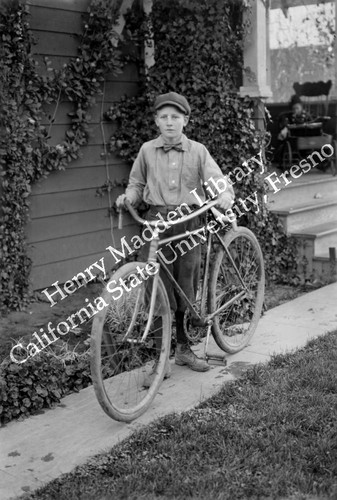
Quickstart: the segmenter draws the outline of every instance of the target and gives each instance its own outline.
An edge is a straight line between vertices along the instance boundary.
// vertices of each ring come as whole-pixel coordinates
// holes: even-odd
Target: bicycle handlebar
[[[209,201],[211,202],[206,203],[197,210],[192,213],[180,218],[175,221],[163,221],[159,220],[149,221],[144,219],[139,216],[137,212],[128,200],[125,200],[125,205],[127,209],[136,222],[140,224],[148,224],[155,227],[159,227],[163,226],[167,228],[183,222],[186,222],[204,213],[210,209],[215,216],[219,217],[219,215],[224,218],[227,222],[231,224],[235,227],[237,222],[231,222],[226,216],[216,209],[214,208],[217,203],[217,200]],[[121,229],[122,227],[122,214],[123,210],[119,210],[119,217],[118,228]]]

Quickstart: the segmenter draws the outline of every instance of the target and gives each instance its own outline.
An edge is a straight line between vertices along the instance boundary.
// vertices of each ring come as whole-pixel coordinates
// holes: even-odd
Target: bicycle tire
[[[170,351],[171,329],[170,306],[166,290],[160,276],[155,276],[158,281],[155,302],[155,310],[151,316],[150,300],[154,295],[153,288],[149,290],[149,279],[124,294],[116,301],[111,292],[105,287],[102,297],[108,305],[94,317],[91,336],[91,370],[93,385],[98,402],[106,414],[117,421],[130,422],[137,418],[145,412],[154,398],[163,379],[166,361]],[[158,360],[156,345],[150,347],[150,343],[154,341],[149,333],[147,344],[142,345],[139,341],[147,324],[151,324],[161,318],[162,325],[162,344]],[[120,283],[120,278],[126,283],[130,283],[131,277],[138,271],[137,267],[144,268],[147,263],[133,262],[124,265],[114,273],[110,281]],[[147,390],[141,385],[156,361],[158,363],[152,383]],[[136,401],[131,403],[127,399],[127,390]]]
[[[262,310],[264,298],[265,278],[263,258],[260,246],[255,236],[248,228],[238,226],[236,230],[232,229],[225,235],[222,241],[230,253],[248,289],[247,293],[223,311],[213,318],[212,333],[217,344],[223,351],[232,354],[241,350],[248,344],[256,329]],[[243,289],[232,264],[223,247],[219,244],[211,267],[208,294],[209,313],[213,312]]]

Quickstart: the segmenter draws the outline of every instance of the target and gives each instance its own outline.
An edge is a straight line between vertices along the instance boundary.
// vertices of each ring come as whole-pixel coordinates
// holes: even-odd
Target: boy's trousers
[[[185,237],[180,240],[175,241],[159,247],[158,252],[163,258],[163,260],[177,282],[192,303],[195,301],[200,275],[201,251],[201,245],[197,238],[193,239]],[[160,239],[163,239],[200,228],[202,225],[201,217],[197,217],[189,221],[177,224],[160,233]],[[184,312],[186,308],[183,301],[175,291],[165,272],[161,269],[160,274],[165,286],[170,301],[171,309],[174,311]],[[158,220],[157,212],[159,212],[165,220],[168,213],[176,208],[171,206],[151,206],[145,217],[148,220]],[[148,256],[149,247],[149,243],[142,247],[141,254],[141,260],[146,261]],[[199,206],[193,206],[190,210],[195,210]]]

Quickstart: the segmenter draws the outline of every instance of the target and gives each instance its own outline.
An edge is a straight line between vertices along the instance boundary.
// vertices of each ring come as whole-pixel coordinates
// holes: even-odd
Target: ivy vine
[[[135,7],[127,18],[127,27],[134,43],[144,47],[153,37],[155,52],[155,63],[143,77],[140,83],[140,91],[136,98],[124,98],[110,107],[105,117],[117,124],[116,130],[110,139],[110,150],[130,162],[134,160],[142,143],[154,138],[158,133],[153,117],[153,103],[155,96],[172,90],[185,94],[191,106],[192,114],[186,132],[189,137],[206,145],[224,173],[229,173],[260,152],[265,134],[255,129],[253,118],[255,102],[249,97],[239,98],[237,90],[241,84],[242,74],[245,70],[243,60],[243,39],[247,26],[243,23],[245,9],[249,8],[249,2],[233,0],[173,0],[154,2],[150,17]],[[296,271],[296,240],[286,236],[281,223],[277,216],[267,210],[264,200],[266,189],[260,174],[260,167],[251,163],[252,173],[244,178],[234,186],[237,198],[244,199],[256,191],[259,201],[259,214],[252,213],[240,218],[240,224],[247,225],[255,232],[263,248],[267,272],[269,279],[290,282]],[[144,62],[142,56],[138,60],[139,68],[143,68]]]
[[[105,73],[119,74],[124,64],[122,55],[116,47],[118,36],[113,28],[118,18],[119,4],[106,0],[93,0],[84,17],[83,30],[77,53],[61,70],[54,70],[46,57],[44,72],[39,71],[38,64],[32,55],[33,38],[29,30],[29,8],[19,1],[10,1],[1,5],[0,14],[0,32],[2,44],[0,51],[0,107],[1,111],[0,120],[1,135],[0,144],[1,199],[0,226],[0,310],[21,309],[27,302],[31,261],[28,256],[25,230],[29,208],[29,196],[32,184],[42,177],[46,177],[51,171],[64,169],[70,161],[79,157],[81,147],[87,144],[89,136],[90,109],[95,103],[95,96],[101,92]],[[74,110],[70,115],[71,123],[63,141],[54,147],[48,143],[54,118],[47,127],[42,125],[44,117],[44,105],[55,103],[55,116],[60,99],[73,102]]]
[[[1,210],[0,229],[0,310],[19,309],[26,305],[31,264],[27,251],[25,230],[29,207],[29,196],[32,184],[52,171],[66,168],[69,162],[79,157],[81,147],[89,141],[90,108],[95,104],[95,96],[101,92],[105,73],[110,72],[116,74],[121,72],[125,61],[116,45],[117,35],[113,28],[118,18],[119,5],[107,0],[93,0],[84,18],[83,29],[77,55],[60,70],[53,69],[50,60],[45,60],[46,70],[42,73],[32,55],[33,38],[29,30],[29,11],[26,5],[17,0],[2,3],[0,10],[0,31],[2,44],[0,50],[0,129]],[[154,36],[156,64],[142,79],[139,96],[135,99],[124,98],[107,112],[107,117],[121,125],[111,139],[110,148],[129,161],[133,160],[141,144],[153,136],[152,102],[155,95],[170,90],[178,90],[187,96],[194,111],[188,134],[205,144],[226,173],[259,151],[261,140],[253,125],[251,99],[239,99],[236,92],[243,69],[242,50],[243,30],[242,15],[247,2],[209,0],[205,2],[172,0],[171,2],[156,1],[150,18],[146,17],[141,9],[133,9],[128,18],[128,28],[131,42],[142,48],[150,36]],[[271,276],[277,278],[294,267],[295,259],[294,244],[282,233],[278,220],[262,208],[260,214],[250,221],[263,244]],[[43,124],[45,104],[55,104],[54,117],[60,100],[73,101],[74,111],[70,114],[71,123],[63,141],[55,146],[48,144],[54,118],[46,128]],[[261,201],[264,194],[264,188],[258,175],[254,174],[240,184],[238,196],[257,189]],[[144,60],[141,56],[138,60],[141,74]],[[112,189],[108,180],[106,190]]]

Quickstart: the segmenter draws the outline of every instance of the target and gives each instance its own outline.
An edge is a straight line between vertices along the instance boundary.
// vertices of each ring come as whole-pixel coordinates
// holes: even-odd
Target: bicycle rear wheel
[[[211,313],[233,298],[244,289],[244,294],[219,313],[213,320],[212,331],[215,341],[221,349],[229,353],[235,353],[244,348],[248,343],[255,331],[261,314],[264,298],[265,279],[263,257],[259,244],[254,234],[248,228],[240,227],[238,229],[229,231],[222,240],[232,258],[228,256],[223,247],[219,245],[210,271],[209,290],[209,312]],[[245,286],[240,282],[235,267],[239,272]]]
[[[168,297],[162,281],[158,275],[150,277],[145,280],[139,280],[138,268],[145,268],[146,263],[135,262],[126,264],[122,267],[112,276],[110,283],[115,284],[116,291],[112,293],[105,289],[102,297],[108,305],[94,317],[91,339],[91,370],[94,388],[97,398],[103,410],[111,417],[119,421],[130,422],[146,411],[156,394],[164,375],[165,365],[170,350],[171,328],[170,307]],[[156,365],[155,374],[150,387],[145,388],[142,384]],[[150,329],[146,339],[143,343],[141,339],[146,328]],[[123,281],[128,291],[123,286],[119,286]],[[161,349],[157,348],[161,342]]]

